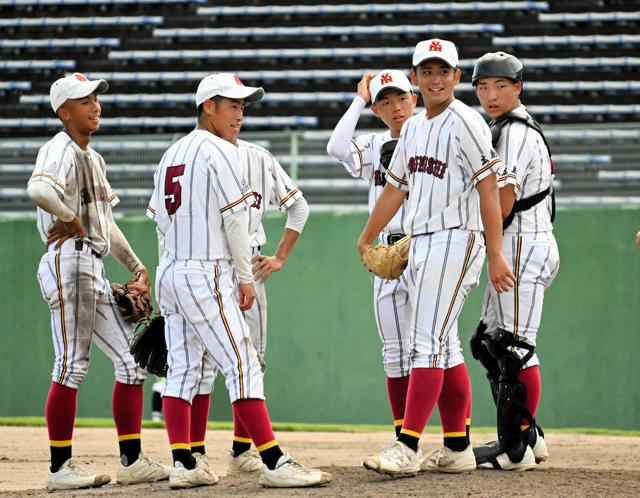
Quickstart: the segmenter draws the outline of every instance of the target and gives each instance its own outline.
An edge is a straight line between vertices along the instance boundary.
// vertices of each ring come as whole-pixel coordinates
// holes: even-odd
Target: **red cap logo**
[[[381,85],[388,84],[386,83],[390,83],[393,81],[392,76],[390,73],[382,73],[380,77],[380,81]]]
[[[432,52],[440,52],[442,51],[442,47],[440,42],[438,41],[432,41],[429,47],[429,51]]]
[[[81,82],[88,81],[88,80],[83,74],[79,73],[74,73],[75,78]]]
[[[233,77],[237,84],[241,86],[244,86],[243,82],[240,80],[238,76],[234,75]]]

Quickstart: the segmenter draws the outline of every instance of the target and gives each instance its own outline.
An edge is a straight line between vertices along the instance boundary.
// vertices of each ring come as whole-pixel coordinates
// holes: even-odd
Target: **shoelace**
[[[91,475],[91,473],[82,467],[75,464],[76,463],[72,461],[68,463],[67,468],[69,468],[74,475],[79,476],[87,476]]]
[[[292,459],[289,459],[285,464],[290,466],[297,470],[305,471],[307,470],[303,465],[296,461]]]

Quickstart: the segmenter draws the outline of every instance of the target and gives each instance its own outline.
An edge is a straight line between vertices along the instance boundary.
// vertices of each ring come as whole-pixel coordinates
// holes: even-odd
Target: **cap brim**
[[[246,102],[254,102],[262,99],[265,93],[263,87],[256,87],[238,86],[222,93],[217,94],[222,97],[233,99],[242,99]]]
[[[442,57],[439,53],[439,55],[428,55],[416,62],[414,61],[413,65],[416,67],[427,60],[436,59],[442,60],[444,62],[450,67],[454,68],[457,67],[457,63],[452,63],[455,61],[451,61],[446,58]]]
[[[109,84],[103,79],[98,80],[84,82],[80,85],[77,88],[68,98],[71,99],[77,99],[86,97],[94,93],[99,93],[97,94],[105,93],[109,88]]]
[[[389,89],[393,89],[398,91],[404,93],[412,91],[411,87],[407,89],[396,85],[392,85],[390,84],[388,85],[380,88],[376,94],[372,98],[372,103],[376,103],[378,99],[382,93]]]

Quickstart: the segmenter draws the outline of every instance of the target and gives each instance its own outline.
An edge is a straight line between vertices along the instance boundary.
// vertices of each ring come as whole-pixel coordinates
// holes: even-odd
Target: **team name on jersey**
[[[443,179],[448,164],[431,156],[412,156],[408,162],[407,169],[410,175],[417,173],[425,173],[441,179]]]
[[[94,188],[92,193],[88,188],[85,187],[81,189],[81,204],[86,205],[96,201],[101,201],[108,202],[109,197],[107,189],[103,186],[99,186]]]

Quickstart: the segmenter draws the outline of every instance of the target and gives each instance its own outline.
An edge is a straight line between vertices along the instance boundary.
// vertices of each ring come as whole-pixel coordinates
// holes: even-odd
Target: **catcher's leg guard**
[[[521,428],[523,421],[528,421],[530,427],[535,425],[533,418],[526,408],[526,387],[517,378],[521,368],[533,355],[534,347],[518,339],[511,333],[501,329],[496,329],[485,334],[483,344],[489,353],[497,362],[500,372],[497,401],[497,418],[498,442],[501,450],[508,453],[512,461],[517,462],[521,460],[528,443],[530,428],[523,432]],[[523,358],[519,358],[513,351],[514,346],[528,350],[528,352]]]
[[[487,371],[487,377],[489,381],[494,401],[497,403],[499,387],[500,369],[496,360],[490,353],[483,342],[488,337],[487,332],[487,325],[481,320],[470,340],[470,344],[472,355],[476,360],[480,361]]]

